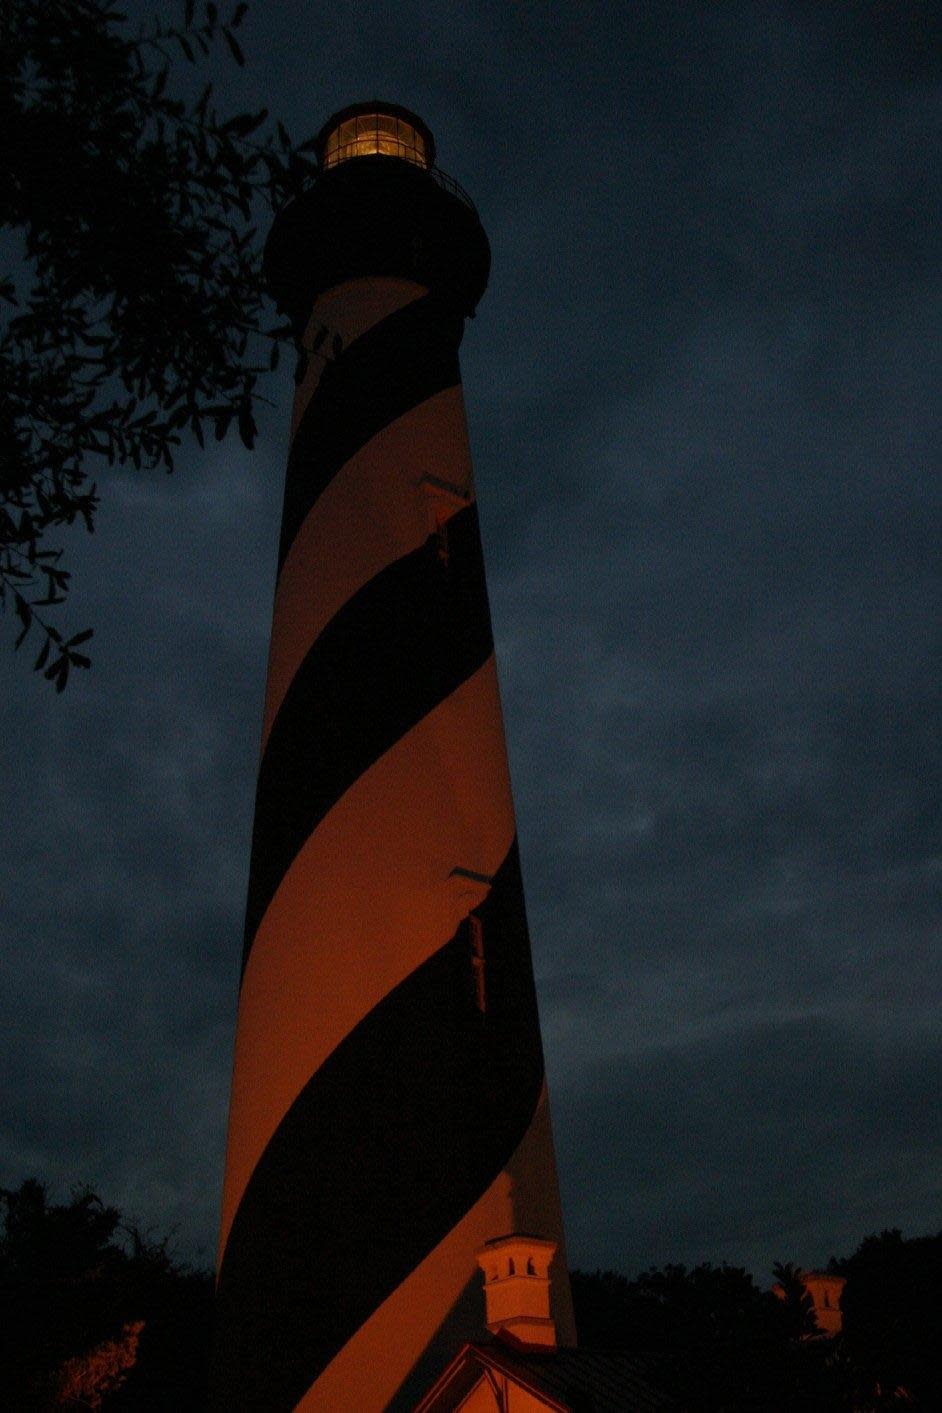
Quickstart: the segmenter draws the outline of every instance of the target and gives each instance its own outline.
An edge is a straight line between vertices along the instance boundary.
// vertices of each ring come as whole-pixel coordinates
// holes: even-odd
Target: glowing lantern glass
[[[355,157],[381,155],[395,157],[424,168],[429,166],[425,137],[415,126],[403,118],[379,111],[375,111],[350,117],[340,122],[328,135],[324,146],[322,163],[324,168],[330,168]]]

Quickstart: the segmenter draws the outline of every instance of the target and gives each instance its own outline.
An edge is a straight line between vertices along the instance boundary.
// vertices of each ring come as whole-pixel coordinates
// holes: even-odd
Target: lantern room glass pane
[[[326,169],[355,157],[381,155],[394,157],[425,168],[428,164],[424,137],[407,121],[382,112],[374,112],[345,120],[329,134],[324,149],[323,164]]]

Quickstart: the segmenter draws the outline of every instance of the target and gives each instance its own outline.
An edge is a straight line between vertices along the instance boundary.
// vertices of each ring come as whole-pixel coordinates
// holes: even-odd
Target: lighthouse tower
[[[219,1253],[215,1400],[224,1409],[379,1411],[407,1406],[465,1340],[487,1331],[478,1255],[487,1242],[524,1232],[556,1246],[550,1278],[553,1320],[562,1343],[574,1343],[541,1044],[458,359],[463,327],[487,285],[490,249],[475,210],[460,188],[435,167],[433,136],[419,117],[394,105],[370,102],[338,112],[320,132],[317,182],[278,216],[265,253],[270,288],[296,328],[301,349],[287,472],[254,825]]]

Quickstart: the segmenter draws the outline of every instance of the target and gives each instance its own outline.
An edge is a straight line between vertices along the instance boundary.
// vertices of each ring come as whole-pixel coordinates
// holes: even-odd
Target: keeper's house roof
[[[634,1355],[567,1348],[536,1350],[522,1345],[503,1332],[492,1341],[466,1344],[416,1408],[416,1413],[451,1413],[460,1406],[483,1412],[505,1406],[497,1400],[504,1379],[512,1384],[515,1396],[510,1407],[553,1410],[557,1413],[658,1413],[681,1409],[681,1405],[651,1382],[647,1365]]]

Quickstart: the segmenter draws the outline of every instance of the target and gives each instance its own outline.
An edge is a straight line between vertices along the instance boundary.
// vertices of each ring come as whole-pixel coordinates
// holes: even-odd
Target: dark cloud
[[[295,132],[315,130],[330,110],[371,91],[416,106],[436,131],[441,162],[474,193],[495,249],[492,285],[465,337],[463,360],[572,1254],[580,1265],[729,1258],[766,1273],[776,1257],[815,1263],[886,1224],[916,1232],[938,1226],[939,1150],[931,1119],[938,1080],[938,679],[939,238],[937,220],[942,105],[930,7],[914,4],[580,4],[482,4],[380,8],[256,7],[246,74],[220,76],[234,100],[283,112]],[[107,489],[99,535],[75,548],[76,602],[97,626],[95,671],[55,700],[8,657],[4,671],[0,887],[6,900],[2,1008],[9,1091],[0,1133],[0,1179],[91,1180],[145,1221],[178,1224],[183,1243],[212,1250],[290,387],[280,381],[259,452],[192,453],[172,480],[118,476]]]
[[[926,1220],[942,1179],[942,1148],[932,1108],[942,1073],[939,1038],[920,1028],[900,1036],[878,1025],[869,1032],[809,1007],[802,1015],[783,1007],[779,1015],[736,1027],[717,1025],[713,1033],[679,1044],[669,1032],[591,1069],[580,1083],[561,1080],[554,1091],[570,1239],[592,1265],[615,1260],[628,1270],[665,1259],[665,1252],[683,1253],[687,1260],[727,1260],[767,1271],[770,1258],[813,1247],[819,1260],[853,1246],[861,1233],[881,1224],[891,1208],[904,1226]]]

